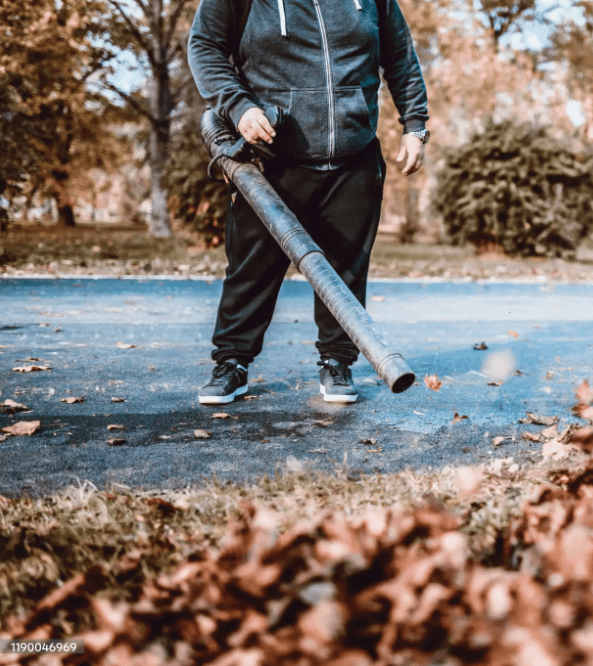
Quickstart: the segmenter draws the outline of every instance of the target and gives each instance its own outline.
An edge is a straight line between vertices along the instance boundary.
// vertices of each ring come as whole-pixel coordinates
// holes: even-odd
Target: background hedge
[[[442,217],[446,231],[452,244],[459,245],[469,242],[481,247],[494,243],[510,254],[572,257],[582,238],[593,231],[593,154],[574,153],[568,145],[550,136],[545,128],[508,121],[499,124],[489,121],[483,133],[474,135],[468,143],[445,153],[445,165],[439,173],[433,204]]]

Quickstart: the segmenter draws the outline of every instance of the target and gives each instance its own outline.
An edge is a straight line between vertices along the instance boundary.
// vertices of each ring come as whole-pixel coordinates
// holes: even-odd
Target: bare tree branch
[[[149,18],[149,8],[141,1],[143,0],[134,0],[135,4],[141,9],[146,18]]]
[[[181,81],[175,89],[171,91],[171,98],[173,103],[173,107],[175,107],[179,101],[180,96],[190,83],[193,83],[193,76],[190,74]]]
[[[152,46],[145,41],[144,37],[137,27],[124,11],[116,0],[108,0],[110,4],[116,8],[126,23],[132,35],[137,41],[146,54],[151,64],[152,65],[156,65],[155,56]]]
[[[157,119],[153,116],[151,112],[140,103],[132,96],[124,92],[115,86],[107,82],[102,82],[103,87],[117,94],[128,103],[140,114],[147,119],[156,130],[159,126]]]
[[[173,12],[170,17],[169,22],[169,27],[167,32],[163,44],[169,60],[169,49],[171,42],[176,30],[177,24],[183,10],[187,4],[191,0],[179,0]],[[174,48],[173,53],[176,52]]]

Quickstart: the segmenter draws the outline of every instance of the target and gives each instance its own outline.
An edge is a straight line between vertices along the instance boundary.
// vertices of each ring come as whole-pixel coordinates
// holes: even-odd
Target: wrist
[[[420,140],[424,144],[428,142],[430,138],[430,132],[425,129],[415,131],[410,131],[405,133],[404,136],[408,135],[413,136]]]

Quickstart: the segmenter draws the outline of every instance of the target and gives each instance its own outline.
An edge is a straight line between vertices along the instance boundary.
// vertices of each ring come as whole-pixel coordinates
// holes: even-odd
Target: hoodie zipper
[[[319,23],[324,55],[327,85],[328,103],[329,148],[329,153],[328,166],[330,166],[335,150],[335,103],[332,79],[333,79],[327,35],[325,25],[318,0],[313,0],[315,7]]]

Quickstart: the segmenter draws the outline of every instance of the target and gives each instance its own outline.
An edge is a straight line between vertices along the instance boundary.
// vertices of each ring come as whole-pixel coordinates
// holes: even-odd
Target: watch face
[[[426,143],[429,141],[430,137],[430,131],[426,130],[424,134],[424,138],[423,139],[424,143]]]

